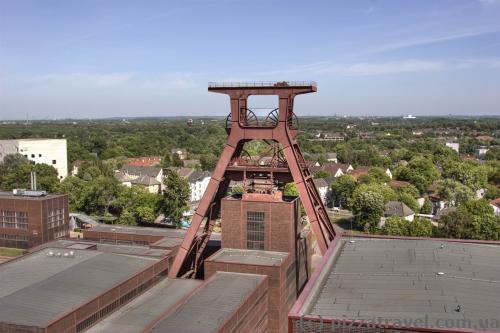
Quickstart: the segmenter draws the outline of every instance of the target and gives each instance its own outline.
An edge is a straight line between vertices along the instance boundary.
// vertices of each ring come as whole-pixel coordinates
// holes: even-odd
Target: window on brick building
[[[247,249],[264,250],[264,216],[265,218],[264,212],[247,211]]]

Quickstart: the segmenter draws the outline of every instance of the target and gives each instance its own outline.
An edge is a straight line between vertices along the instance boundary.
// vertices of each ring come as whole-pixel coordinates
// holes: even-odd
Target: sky
[[[296,97],[295,112],[300,115],[396,116],[408,114],[421,115],[500,115],[500,0],[359,0],[355,1],[235,0],[166,1],[86,0],[0,0],[0,120],[127,117],[170,116],[223,116],[229,112],[228,96],[206,92],[208,81],[312,80],[318,83],[318,93]],[[257,107],[272,107],[275,101],[253,98],[249,105]]]

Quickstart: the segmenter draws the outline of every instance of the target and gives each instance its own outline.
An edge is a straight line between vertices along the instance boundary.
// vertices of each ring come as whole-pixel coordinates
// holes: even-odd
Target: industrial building
[[[337,239],[335,244],[323,258],[289,315],[289,333],[344,332],[483,332],[500,332],[500,304],[498,300],[500,293],[500,243],[475,241],[418,239],[373,237],[352,237]]]
[[[0,247],[12,247],[25,249],[69,235],[69,226],[68,195],[43,194],[43,192],[29,191],[16,191],[16,195],[12,192],[0,192]]]
[[[161,259],[141,256],[116,254],[89,250],[50,248],[46,248],[0,265],[0,332],[51,333],[82,332],[157,282],[168,271],[168,261],[166,257]]]
[[[11,154],[20,154],[22,155],[34,163],[39,164],[43,163],[54,167],[58,173],[58,178],[61,180],[67,177],[68,173],[67,150],[67,139],[16,139],[14,140],[0,140],[0,162],[2,162],[4,157]]]

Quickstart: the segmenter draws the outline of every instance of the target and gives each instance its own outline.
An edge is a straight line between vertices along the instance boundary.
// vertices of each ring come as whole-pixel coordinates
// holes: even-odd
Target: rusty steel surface
[[[291,82],[281,81],[275,82],[230,83],[210,83],[208,90],[229,95],[231,112],[227,120],[227,130],[229,134],[227,141],[211,179],[199,205],[169,273],[171,277],[178,277],[185,270],[196,273],[203,257],[204,251],[216,219],[220,211],[220,201],[226,194],[231,177],[242,179],[242,176],[235,176],[236,171],[233,162],[242,155],[244,143],[253,140],[266,140],[280,144],[282,151],[282,155],[287,164],[287,169],[281,166],[280,171],[289,169],[289,177],[297,186],[301,201],[304,207],[317,240],[320,251],[324,254],[336,235],[313,181],[296,139],[298,132],[298,122],[293,110],[294,96],[317,91],[316,84],[312,82]],[[252,113],[247,104],[250,95],[277,95],[279,99],[278,109],[273,110],[274,127],[260,125],[252,120]],[[237,167],[245,175],[246,168],[256,167],[243,165]],[[272,166],[265,165],[272,173]]]

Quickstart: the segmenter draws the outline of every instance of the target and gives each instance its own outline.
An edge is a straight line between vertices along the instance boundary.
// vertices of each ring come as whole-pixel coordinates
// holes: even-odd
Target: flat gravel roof
[[[153,287],[124,306],[120,309],[91,328],[87,333],[137,333],[141,332],[147,327],[155,322],[162,315],[171,308],[184,299],[197,287],[204,282],[200,280],[188,279],[174,279],[166,278]]]
[[[428,324],[420,324],[415,320],[426,319],[429,325],[435,325],[440,320],[449,320],[457,325],[453,328],[464,328],[459,320],[479,330],[484,322],[500,322],[500,246],[465,243],[448,242],[436,240],[395,240],[367,239],[343,240],[339,245],[338,257],[323,268],[330,271],[322,280],[317,282],[321,284],[304,309],[307,314],[337,319],[358,320],[372,320],[379,317],[385,321],[402,324],[401,320],[406,320],[407,326],[424,326]],[[497,326],[490,329],[498,330]]]
[[[241,249],[223,248],[216,253],[211,257],[211,261],[218,262],[232,263],[241,264],[247,264],[269,266],[280,266],[284,260],[285,261],[289,254],[282,252],[251,250]]]
[[[65,257],[61,254],[71,251],[58,248],[47,248],[9,262],[0,266],[0,322],[30,326],[45,327],[52,321],[74,309],[97,297],[102,293],[123,282],[158,261],[158,259],[110,253],[102,253],[97,251],[72,249],[75,257]],[[47,256],[50,251],[61,256]]]
[[[152,328],[150,332],[172,332],[207,333],[216,332],[224,323],[240,306],[245,300],[266,277],[262,275],[222,272],[217,272],[184,303],[177,308],[169,315]]]

